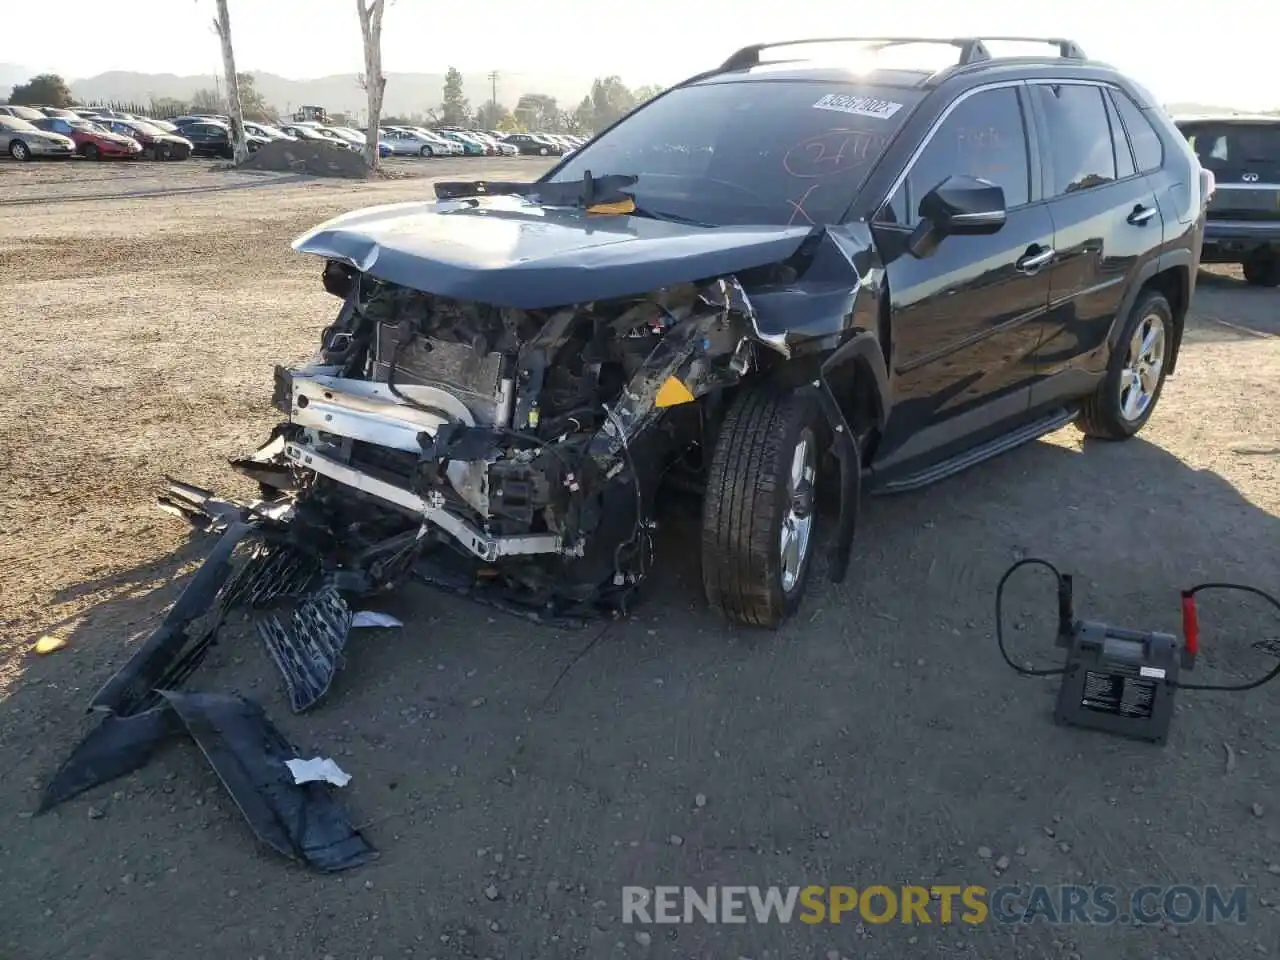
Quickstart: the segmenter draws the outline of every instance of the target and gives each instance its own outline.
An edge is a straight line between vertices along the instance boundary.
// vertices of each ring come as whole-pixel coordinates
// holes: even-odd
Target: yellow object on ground
[[[36,643],[34,649],[37,654],[44,655],[54,652],[66,646],[67,642],[65,638],[51,635],[47,635],[39,638]]]

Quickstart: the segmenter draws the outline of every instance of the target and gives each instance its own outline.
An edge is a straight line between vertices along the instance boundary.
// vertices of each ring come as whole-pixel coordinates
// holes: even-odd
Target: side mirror
[[[918,210],[921,221],[910,237],[908,244],[911,255],[921,258],[930,255],[942,240],[952,235],[989,235],[998,232],[1006,221],[1006,204],[1003,188],[989,181],[965,175],[955,175],[947,178],[932,189],[921,199]]]

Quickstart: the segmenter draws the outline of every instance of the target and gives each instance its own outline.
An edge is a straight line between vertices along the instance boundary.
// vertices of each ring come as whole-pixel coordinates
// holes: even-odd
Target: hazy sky
[[[1214,16],[1212,5],[1172,4],[1165,0],[1085,0],[1021,4],[1008,0],[912,0],[858,3],[811,0],[802,4],[761,0],[646,0],[636,3],[572,0],[533,4],[506,0],[455,2],[393,0],[386,13],[383,58],[386,71],[442,72],[450,64],[467,73],[501,69],[589,77],[617,72],[629,84],[673,82],[719,61],[738,46],[763,40],[838,34],[1067,35],[1081,43],[1089,54],[1126,70],[1165,102],[1190,100],[1258,109],[1280,106],[1272,30],[1242,27],[1239,18]],[[218,43],[210,28],[214,0],[38,0],[9,4],[0,21],[0,60],[79,78],[114,69],[185,74],[212,73],[219,68]],[[229,0],[239,69],[267,71],[296,78],[362,71],[356,0]]]

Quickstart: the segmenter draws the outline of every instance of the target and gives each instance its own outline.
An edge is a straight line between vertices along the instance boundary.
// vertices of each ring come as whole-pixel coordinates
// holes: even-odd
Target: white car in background
[[[519,152],[518,148],[514,145],[494,137],[490,133],[479,131],[470,131],[471,136],[480,140],[487,146],[492,146],[498,155],[503,157],[512,156],[517,156]]]
[[[431,148],[429,154],[422,154],[420,147],[419,156],[462,156],[462,143],[455,143],[447,138],[424,127],[389,127],[394,130],[415,138],[423,145]]]

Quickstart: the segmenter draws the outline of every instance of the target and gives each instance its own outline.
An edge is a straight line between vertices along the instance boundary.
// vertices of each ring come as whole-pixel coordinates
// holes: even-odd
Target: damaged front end
[[[331,259],[323,272],[326,289],[344,299],[338,320],[323,332],[320,353],[304,368],[277,371],[274,404],[289,417],[265,449],[237,466],[271,488],[287,489],[297,507],[358,516],[356,523],[400,524],[431,579],[485,593],[538,616],[563,617],[622,607],[652,563],[652,498],[665,467],[698,444],[702,429],[697,397],[737,382],[753,365],[753,319],[746,296],[734,278],[672,285],[648,294],[531,310],[452,299],[381,280]],[[663,414],[687,404],[686,416]]]

